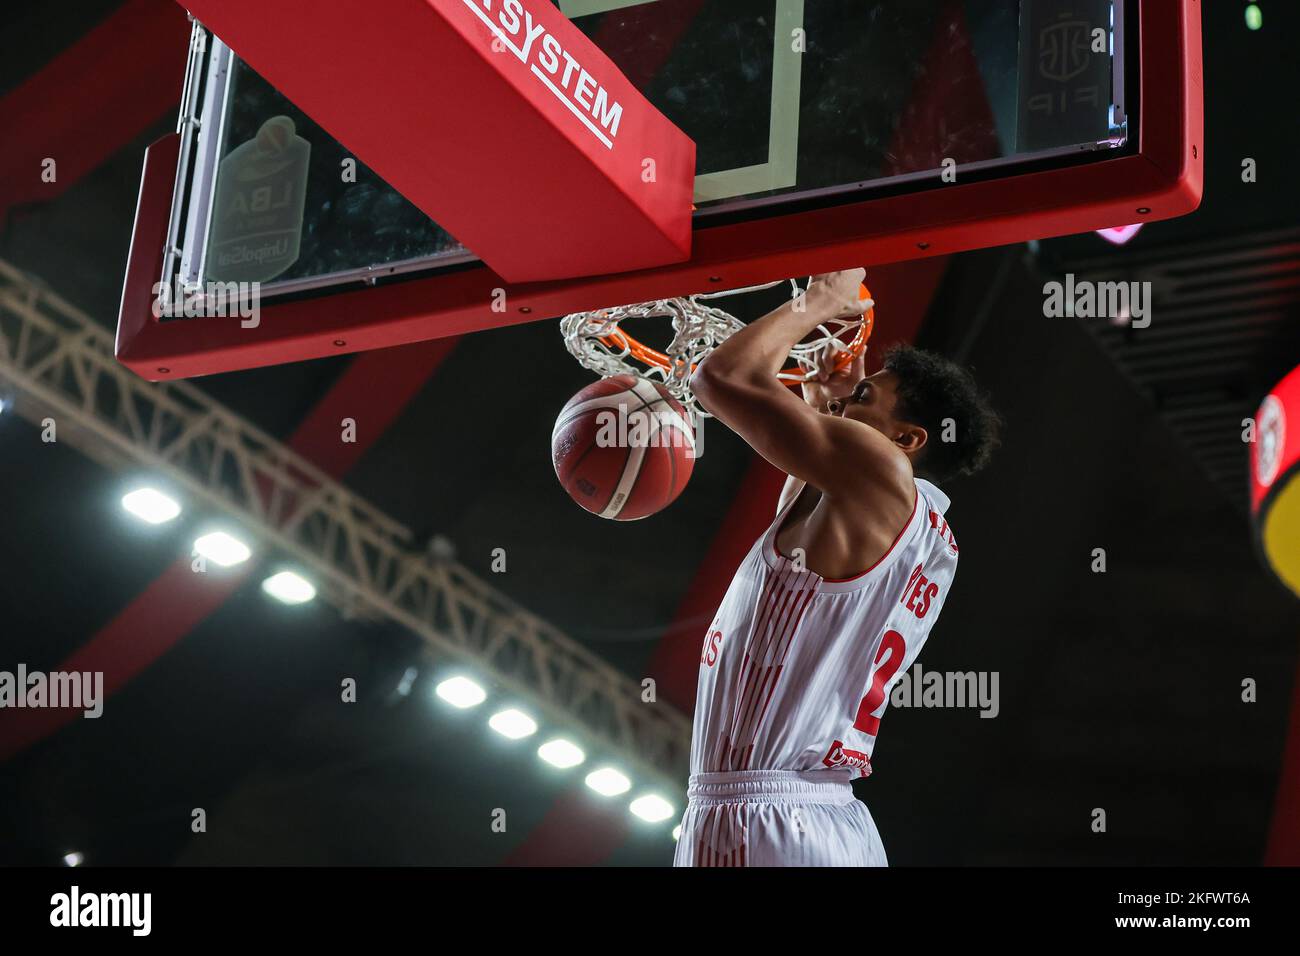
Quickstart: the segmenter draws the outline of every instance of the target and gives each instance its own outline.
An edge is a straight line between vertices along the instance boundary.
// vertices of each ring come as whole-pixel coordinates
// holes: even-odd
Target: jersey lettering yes
[[[866,777],[890,689],[917,657],[941,609],[955,575],[959,548],[944,516],[950,500],[930,482],[916,478],[917,494],[913,514],[888,553],[872,568],[851,580],[826,580],[776,552],[776,534],[794,502],[785,507],[744,559],[705,637],[701,654],[691,758],[692,774],[753,770],[807,770],[846,766]]]

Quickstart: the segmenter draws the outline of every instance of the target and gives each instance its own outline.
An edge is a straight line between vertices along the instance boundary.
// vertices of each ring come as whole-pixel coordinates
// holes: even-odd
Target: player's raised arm
[[[824,372],[817,377],[801,383],[801,389],[805,403],[818,413],[826,413],[834,400],[851,395],[854,387],[866,377],[864,353],[858,353],[845,367]],[[805,486],[805,482],[799,478],[787,476],[775,510],[778,514],[796,499]]]
[[[929,437],[922,427],[900,423],[889,436],[846,413],[862,411],[883,392],[883,385],[865,377],[841,398],[832,399],[825,415],[792,393],[776,376],[793,346],[822,322],[861,314],[858,294],[864,271],[852,270],[818,277],[805,293],[801,310],[793,300],[729,337],[698,366],[691,384],[699,402],[776,467],[836,498],[894,491],[910,506],[914,493],[908,453],[917,453]]]

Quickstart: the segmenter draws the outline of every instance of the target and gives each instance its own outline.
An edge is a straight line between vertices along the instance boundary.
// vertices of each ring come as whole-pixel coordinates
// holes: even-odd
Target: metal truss
[[[58,422],[58,436],[110,469],[152,471],[239,522],[252,535],[315,570],[320,594],[349,616],[394,621],[423,638],[435,653],[450,657],[540,708],[542,716],[590,747],[604,748],[672,793],[681,789],[691,737],[688,719],[666,702],[643,703],[640,685],[455,562],[411,550],[409,531],[319,470],[315,466],[186,382],[148,383],[116,362],[110,333],[38,281],[0,259],[0,380],[9,383],[18,413],[37,423],[48,415]]]

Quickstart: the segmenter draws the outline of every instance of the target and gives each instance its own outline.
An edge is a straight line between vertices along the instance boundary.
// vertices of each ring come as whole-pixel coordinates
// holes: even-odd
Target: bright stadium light
[[[224,532],[214,532],[202,536],[195,541],[194,550],[200,555],[223,567],[229,567],[246,561],[252,555],[249,547],[241,541]]]
[[[648,794],[637,798],[630,803],[629,808],[634,815],[650,823],[657,823],[670,818],[674,815],[674,808],[668,801],[655,794]]]
[[[581,748],[564,738],[555,738],[541,745],[538,750],[539,757],[557,768],[565,769],[580,765],[585,759],[585,754]]]
[[[514,708],[498,712],[489,719],[489,726],[497,732],[510,739],[520,739],[536,733],[538,726],[536,722],[526,714]]]
[[[1112,244],[1121,246],[1127,244],[1141,229],[1143,224],[1137,223],[1123,226],[1109,227],[1097,230],[1097,234]]]
[[[436,688],[436,694],[442,699],[453,706],[463,710],[480,705],[486,698],[486,691],[477,683],[464,676],[457,676],[440,682]]]
[[[631,782],[624,774],[610,767],[604,767],[589,773],[585,779],[587,786],[598,793],[605,796],[615,796],[627,792],[631,786]]]
[[[282,571],[263,580],[262,587],[264,592],[285,604],[294,605],[311,601],[317,594],[316,588],[308,581],[292,571]]]
[[[161,524],[174,519],[181,513],[181,507],[174,499],[152,487],[144,487],[133,490],[122,497],[121,502],[124,509],[136,517],[151,524]]]

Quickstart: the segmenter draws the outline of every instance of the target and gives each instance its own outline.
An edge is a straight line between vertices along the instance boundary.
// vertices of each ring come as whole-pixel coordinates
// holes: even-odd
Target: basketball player
[[[705,637],[700,666],[692,745],[689,798],[674,862],[680,866],[830,865],[886,865],[885,850],[866,806],[854,798],[849,780],[871,773],[871,757],[890,688],[915,660],[951,588],[958,557],[957,541],[944,516],[950,500],[931,481],[974,472],[985,464],[997,440],[998,421],[966,371],[938,356],[903,346],[887,353],[882,371],[866,377],[860,358],[850,370],[806,386],[802,402],[775,377],[794,345],[825,320],[860,315],[858,295],[863,269],[818,276],[805,294],[802,310],[793,301],[731,336],[701,363],[691,382],[698,401],[788,477],[774,522],[745,557]]]

